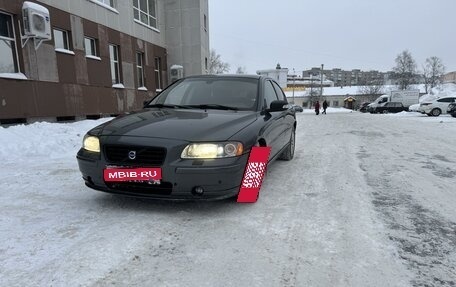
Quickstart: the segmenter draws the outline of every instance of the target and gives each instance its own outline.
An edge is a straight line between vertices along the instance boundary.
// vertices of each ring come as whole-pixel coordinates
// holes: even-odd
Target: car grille
[[[172,192],[172,188],[173,188],[172,184],[167,182],[163,182],[159,185],[150,184],[146,182],[118,182],[116,183],[106,183],[108,188],[124,192],[130,192],[135,194],[146,195],[144,196],[151,195],[170,195]]]
[[[107,145],[104,150],[107,161],[112,164],[129,165],[142,165],[161,166],[166,158],[166,149],[159,147],[150,147],[128,146]],[[129,158],[129,153],[133,151],[136,152],[136,156],[133,160]]]

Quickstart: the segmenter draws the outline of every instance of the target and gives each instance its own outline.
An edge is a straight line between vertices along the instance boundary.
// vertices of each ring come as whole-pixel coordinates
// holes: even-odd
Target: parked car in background
[[[456,96],[446,96],[448,97],[444,97],[427,102],[422,102],[420,105],[420,109],[421,113],[426,114],[429,116],[438,116],[441,114],[446,114],[447,112],[448,107],[450,103],[455,103],[456,101]]]
[[[399,113],[397,112],[407,111],[407,108],[403,106],[403,104],[399,102],[387,102],[383,104],[374,108],[374,113]]]
[[[291,109],[292,109],[296,112],[303,112],[303,108],[301,106],[294,104],[292,104],[290,105]]]
[[[371,102],[363,102],[360,104],[359,111],[363,113],[364,113],[368,112],[367,108],[370,103]]]
[[[452,117],[456,117],[456,103],[453,103],[449,104],[449,105],[447,109],[447,113],[451,115]]]
[[[125,195],[166,199],[219,199],[233,197],[238,194],[251,149],[256,146],[264,146],[271,147],[269,164],[276,159],[291,160],[294,154],[296,121],[295,112],[289,105],[281,88],[274,80],[263,76],[212,75],[188,77],[175,82],[145,105],[142,110],[123,115],[88,131],[83,140],[83,145],[77,155],[79,167],[86,185],[97,190]]]
[[[420,112],[420,104],[413,104],[415,105],[411,105],[408,109],[408,111],[413,112]]]

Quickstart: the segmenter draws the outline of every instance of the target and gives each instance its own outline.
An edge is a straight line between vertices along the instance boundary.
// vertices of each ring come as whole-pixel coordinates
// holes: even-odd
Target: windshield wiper
[[[170,104],[150,104],[145,107],[147,108],[151,108],[155,107],[160,108],[180,108],[187,109],[190,107],[186,106]]]
[[[233,110],[237,111],[239,109],[235,107],[221,105],[217,104],[201,104],[199,105],[189,105],[189,107],[203,109],[211,109],[228,110]]]

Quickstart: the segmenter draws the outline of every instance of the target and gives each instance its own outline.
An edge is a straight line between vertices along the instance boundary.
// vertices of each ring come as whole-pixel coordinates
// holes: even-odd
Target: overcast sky
[[[409,50],[417,63],[417,67],[421,70],[426,58],[436,56],[442,59],[447,71],[456,71],[456,0],[313,0],[209,0],[210,38],[210,47],[222,56],[222,60],[230,64],[233,72],[240,66],[245,67],[248,73],[256,73],[257,70],[275,68],[277,63],[296,72],[324,65],[326,70],[334,68],[390,71],[394,66],[396,56],[405,49]]]

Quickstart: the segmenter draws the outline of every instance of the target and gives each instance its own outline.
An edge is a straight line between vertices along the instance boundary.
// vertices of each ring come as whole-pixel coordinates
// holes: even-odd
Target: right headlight
[[[209,159],[222,158],[233,157],[237,156],[242,155],[243,151],[243,147],[242,143],[236,142],[224,142],[222,143],[193,143],[186,146],[181,155],[181,158],[186,159]]]
[[[100,143],[98,137],[94,136],[86,135],[83,140],[83,148],[88,151],[92,152],[96,152],[99,153],[100,151]]]

